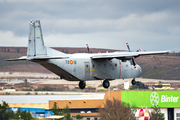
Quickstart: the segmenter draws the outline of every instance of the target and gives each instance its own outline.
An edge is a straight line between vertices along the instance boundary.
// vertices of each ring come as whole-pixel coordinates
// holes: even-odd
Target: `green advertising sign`
[[[154,105],[158,105],[160,107],[180,107],[180,91],[121,91],[121,100],[124,102],[128,103],[133,107],[153,107]]]

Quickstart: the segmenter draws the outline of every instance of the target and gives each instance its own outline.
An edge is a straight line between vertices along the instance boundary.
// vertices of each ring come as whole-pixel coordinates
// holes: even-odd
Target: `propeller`
[[[136,64],[134,60],[134,58],[131,59],[134,66],[134,68],[136,68]],[[130,48],[128,43],[126,43],[127,47],[130,53]]]

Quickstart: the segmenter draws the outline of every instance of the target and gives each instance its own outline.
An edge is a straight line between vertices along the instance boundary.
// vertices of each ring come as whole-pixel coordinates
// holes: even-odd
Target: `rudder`
[[[38,56],[47,55],[47,51],[45,46],[44,45],[43,37],[42,32],[40,21],[41,20],[36,20],[35,22],[31,21],[30,24],[29,35],[28,46],[27,53],[27,57],[33,57]]]

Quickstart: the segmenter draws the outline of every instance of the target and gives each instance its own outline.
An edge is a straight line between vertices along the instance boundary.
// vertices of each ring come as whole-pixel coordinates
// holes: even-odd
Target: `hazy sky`
[[[140,48],[146,50],[172,50],[180,53],[180,0],[0,0],[0,46],[27,46],[28,35],[29,29],[29,21],[39,19],[41,23],[45,45],[51,47],[86,47],[86,44],[89,44],[90,48],[104,48],[124,50],[127,49],[125,43],[127,42],[130,44],[131,50],[136,50]]]

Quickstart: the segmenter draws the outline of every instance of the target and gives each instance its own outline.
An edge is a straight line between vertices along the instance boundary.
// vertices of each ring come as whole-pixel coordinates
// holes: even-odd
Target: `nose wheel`
[[[103,86],[104,88],[108,88],[110,85],[109,81],[108,80],[104,80],[103,82]]]
[[[84,89],[86,85],[87,84],[83,81],[80,81],[79,83],[79,87],[80,89]]]
[[[135,85],[136,83],[135,78],[133,78],[132,82],[131,80],[132,85]]]

